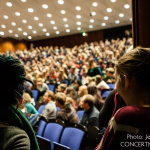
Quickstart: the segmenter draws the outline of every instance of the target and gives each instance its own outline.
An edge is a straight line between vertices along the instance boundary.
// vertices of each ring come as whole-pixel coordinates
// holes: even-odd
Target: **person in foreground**
[[[33,130],[30,124],[22,112],[17,108],[22,104],[23,98],[22,98],[24,86],[24,81],[27,81],[31,82],[24,76],[26,75],[24,67],[18,59],[9,56],[1,55],[0,56],[0,71],[1,69],[0,78],[0,93],[1,97],[0,112],[0,150],[39,150],[39,147]]]
[[[149,87],[150,81],[150,48],[144,48],[138,47],[123,55],[118,61],[115,67],[116,85],[117,92],[115,98],[115,102],[117,103],[119,101],[118,96],[121,96],[127,106],[121,107],[119,108],[117,104],[115,106],[114,114],[110,121],[106,131],[100,143],[95,150],[99,150],[125,149],[125,148],[133,150],[136,149],[144,150],[149,149],[150,145],[150,137],[149,139],[150,131],[150,85]]]

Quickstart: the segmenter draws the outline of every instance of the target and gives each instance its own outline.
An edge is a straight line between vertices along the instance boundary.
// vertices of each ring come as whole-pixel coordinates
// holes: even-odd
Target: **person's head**
[[[43,98],[43,100],[46,104],[54,100],[54,92],[49,90],[45,92]]]
[[[57,91],[60,92],[64,92],[66,88],[66,84],[61,84],[57,86],[59,87],[58,88]]]
[[[102,80],[102,79],[101,75],[96,75],[95,80],[95,84],[98,85]]]
[[[81,108],[82,108],[86,110],[88,110],[94,106],[95,102],[95,100],[93,96],[89,94],[85,95],[81,98]]]
[[[70,97],[66,97],[66,103],[67,103],[71,104],[75,109],[75,106],[73,102],[73,99]]]
[[[74,66],[72,66],[70,70],[70,71],[72,74],[76,72],[75,71],[76,67]]]
[[[89,60],[89,68],[93,69],[91,68],[95,67],[94,60],[95,59],[91,58]]]
[[[66,101],[66,94],[62,93],[63,92],[59,92],[55,94],[55,98],[56,106],[62,108],[64,105]]]
[[[72,87],[67,87],[64,92],[66,95],[72,93],[70,92],[74,91],[74,88]]]
[[[87,89],[88,89],[88,94],[92,94],[90,95],[94,96],[95,100],[95,102],[99,103],[97,104],[103,103],[103,100],[99,90],[98,89],[95,85],[89,85]]]
[[[23,101],[24,103],[31,102],[31,96],[27,93],[23,93]]]
[[[43,79],[42,78],[38,78],[37,81],[37,86],[42,86],[43,83]]]
[[[87,88],[88,87],[84,85],[79,87],[79,91],[78,92],[79,96],[81,96],[81,97],[87,94],[88,93]]]
[[[126,104],[129,105],[135,105],[150,104],[149,97],[150,85],[149,87],[150,79],[150,49],[148,48],[144,48],[138,47],[125,54],[118,60],[118,62],[115,66],[116,87],[117,90],[120,95],[125,101]],[[143,97],[141,100],[137,100],[142,97],[140,96],[144,96]],[[128,94],[128,99],[127,97]],[[146,99],[147,97],[147,101]]]
[[[7,106],[14,105],[18,107],[20,105],[21,105],[23,99],[22,98],[24,87],[24,82],[27,81],[32,82],[26,78],[26,73],[23,64],[17,59],[10,56],[0,55],[0,71],[1,69],[0,78],[0,93],[2,101],[1,102],[1,106]]]

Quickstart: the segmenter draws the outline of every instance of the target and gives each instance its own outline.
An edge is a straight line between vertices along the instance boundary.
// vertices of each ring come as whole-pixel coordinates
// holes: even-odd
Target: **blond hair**
[[[23,93],[23,97],[24,103],[31,102],[31,96],[27,93]]]
[[[59,102],[57,103],[61,103],[59,104],[64,105],[66,101],[66,94],[62,93],[63,92],[59,92],[55,94],[55,100]]]

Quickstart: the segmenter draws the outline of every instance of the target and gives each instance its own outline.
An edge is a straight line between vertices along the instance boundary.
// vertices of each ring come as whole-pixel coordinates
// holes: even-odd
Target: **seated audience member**
[[[75,68],[76,70],[75,66],[72,66],[70,70],[70,73],[68,77],[69,81],[69,83],[70,85],[74,83],[75,81],[76,79],[77,81],[78,77],[75,72]]]
[[[48,85],[45,83],[44,83],[42,78],[38,78],[37,81],[37,85],[38,95],[38,99],[36,103],[36,107],[37,111],[38,109],[40,105],[40,104],[44,103],[43,100],[43,96],[46,91],[49,90]]]
[[[106,68],[106,74],[104,76],[103,80],[107,83],[115,83],[114,70],[114,68]]]
[[[92,58],[88,61],[90,62],[89,65],[89,69],[87,73],[87,76],[94,77],[99,74],[100,75],[102,75],[102,71],[101,71],[100,67],[96,67],[96,65],[93,58]]]
[[[39,150],[39,147],[36,139],[35,134],[30,124],[18,107],[20,107],[22,103],[23,99],[22,97],[23,93],[23,88],[25,80],[31,82],[25,77],[26,73],[24,67],[21,62],[17,59],[10,56],[0,55],[0,71],[1,69],[0,78],[0,93],[1,97],[0,112],[0,149],[3,150]]]
[[[56,106],[54,102],[54,93],[52,91],[48,90],[49,91],[46,91],[43,97],[44,103],[46,104],[45,108],[42,113],[42,117],[43,116],[47,119],[56,119]]]
[[[116,81],[116,88],[118,93],[116,93],[115,98],[115,109],[112,117],[101,142],[96,149],[97,150],[102,150],[109,149],[107,150],[118,149],[123,149],[124,143],[122,142],[129,140],[129,143],[145,143],[145,136],[150,134],[149,126],[150,126],[149,119],[150,121],[150,89],[149,85],[150,81],[149,75],[150,77],[150,49],[148,48],[144,48],[138,47],[125,54],[117,61],[119,62],[115,65],[116,75],[115,73]],[[121,107],[123,106],[118,106],[118,102],[119,100],[118,96],[121,96],[127,106]],[[131,150],[136,149],[139,147],[133,147],[133,145],[132,145],[127,148],[127,149]],[[132,138],[128,139],[127,135],[130,135],[130,137],[143,137],[139,139]],[[149,149],[148,147],[140,146],[139,149]],[[146,142],[150,142],[149,137],[146,141]]]
[[[88,89],[88,94],[92,95],[94,97],[95,101],[95,107],[98,108],[96,109],[100,111],[104,104],[104,102],[100,93],[98,89],[95,85],[89,85],[87,89]]]
[[[89,94],[88,94],[84,96],[83,96],[81,100],[81,108],[85,109],[84,110],[84,113],[80,121],[80,123],[87,127],[88,128],[90,126],[95,126],[99,127],[98,120],[99,115],[99,111],[95,108],[94,103],[95,105],[95,100],[93,96]]]
[[[38,114],[38,112],[31,102],[31,98],[29,94],[28,93],[24,93],[23,96],[23,103],[24,103],[27,110],[27,113],[34,114]]]
[[[65,85],[67,84],[62,84],[58,85],[57,93],[58,92],[63,92],[63,94],[67,86]]]
[[[66,103],[66,95],[63,93],[59,92],[55,94],[55,96],[56,106],[60,108],[59,112],[57,114],[57,118],[62,120],[66,122],[64,123],[79,123],[79,119],[74,108],[73,107],[70,103]]]
[[[55,79],[51,78],[51,75],[50,74],[52,73],[48,72],[46,78],[44,82],[48,85],[55,85],[56,82]]]
[[[55,88],[59,87],[58,86],[58,85],[63,84],[65,84],[65,80],[62,73],[60,72],[58,72],[58,75],[56,79],[56,87]]]
[[[73,99],[70,97],[66,97],[66,103],[68,103],[72,105],[74,109],[76,109],[74,103]]]
[[[104,81],[100,75],[96,75],[95,82],[97,88],[102,90],[105,89],[110,89],[109,85]]]

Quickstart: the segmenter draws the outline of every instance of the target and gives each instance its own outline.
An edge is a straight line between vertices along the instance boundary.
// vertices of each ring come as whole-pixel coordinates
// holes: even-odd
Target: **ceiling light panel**
[[[63,25],[67,28],[70,26],[67,24]]]
[[[16,26],[16,23],[14,22],[11,23],[12,26]]]
[[[23,23],[27,23],[27,20],[23,19],[22,21]]]
[[[50,36],[50,33],[47,33],[44,35],[49,36]]]
[[[93,7],[97,7],[98,5],[98,3],[97,2],[93,2],[92,5]]]
[[[40,18],[36,16],[35,15],[34,20],[38,21],[39,19]]]
[[[57,4],[63,5],[65,3],[63,2],[65,1],[61,0],[56,1],[59,3]]]
[[[9,33],[13,33],[13,31],[12,30],[8,30]]]
[[[6,25],[2,24],[1,26],[2,28],[6,28]]]
[[[81,29],[81,27],[77,27],[77,30],[80,31]]]
[[[20,16],[20,12],[15,12],[16,17],[17,16]]]
[[[53,20],[49,22],[52,24],[55,24],[55,21]]]
[[[28,8],[28,12],[33,13],[34,11],[34,9],[32,8]]]
[[[81,22],[79,21],[75,23],[78,25],[81,25]]]
[[[125,4],[124,7],[125,9],[129,9],[130,7],[130,5],[129,4]]]
[[[6,4],[8,7],[12,7],[12,3],[10,2],[6,2]]]
[[[51,18],[52,16],[53,15],[49,13],[48,12],[47,17]]]
[[[81,15],[76,15],[77,20],[78,19],[81,19]]]
[[[121,17],[124,17],[124,15],[125,14],[121,13],[120,12],[119,17],[123,18]]]
[[[5,19],[6,19],[10,18],[6,15],[3,15],[4,20]]]
[[[81,8],[80,6],[76,6],[75,8],[78,12],[79,10],[80,12]]]
[[[67,18],[63,18],[63,21],[66,22],[69,20]]]
[[[42,7],[42,8],[47,9],[48,9],[48,5],[47,4],[43,4]]]
[[[105,10],[109,13],[111,13],[112,12],[112,8],[108,8]]]
[[[66,11],[64,10],[59,11],[62,13],[60,14],[66,14]]]

